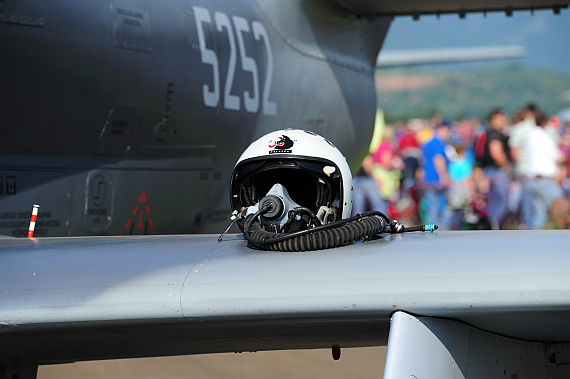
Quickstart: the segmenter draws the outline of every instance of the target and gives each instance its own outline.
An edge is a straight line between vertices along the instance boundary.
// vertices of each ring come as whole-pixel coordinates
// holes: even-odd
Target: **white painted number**
[[[251,72],[253,83],[253,97],[250,98],[249,91],[244,91],[244,101],[246,110],[251,113],[256,113],[259,108],[259,84],[257,66],[255,60],[246,55],[244,39],[243,38],[243,32],[249,33],[250,30],[246,19],[236,16],[232,16],[237,35],[238,44],[240,49],[241,62],[243,70]]]
[[[212,65],[213,69],[213,91],[209,90],[206,84],[203,85],[203,97],[205,105],[211,107],[216,107],[218,104],[220,96],[219,87],[219,70],[217,57],[215,51],[211,50],[206,47],[203,23],[211,23],[211,18],[208,10],[200,7],[193,6],[195,20],[196,22],[202,63]]]
[[[240,60],[243,71],[250,73],[252,78],[252,93],[244,90],[243,97],[245,111],[252,113],[258,113],[260,106],[260,89],[258,67],[255,59],[247,55],[244,37],[253,32],[253,36],[257,42],[262,39],[267,53],[267,66],[265,76],[265,81],[262,94],[262,113],[268,115],[277,116],[277,104],[269,100],[273,76],[273,56],[267,31],[262,23],[254,20],[251,25],[251,32],[247,19],[233,15],[232,19],[236,34],[234,35],[229,17],[224,12],[214,12],[214,21],[218,32],[225,30],[228,36],[230,51],[224,91],[223,108],[230,110],[241,110],[241,96],[231,94],[236,72],[236,37],[239,48]],[[200,7],[193,6],[194,14],[198,36],[202,63],[212,65],[213,75],[213,89],[206,84],[203,85],[203,96],[204,104],[209,107],[217,107],[220,99],[220,80],[218,59],[215,51],[206,47],[204,23],[211,23],[211,18],[208,9]]]
[[[231,27],[230,20],[227,15],[221,12],[215,12],[215,19],[217,30],[221,32],[224,27],[227,31],[230,47],[230,51],[229,62],[224,91],[224,108],[232,110],[240,110],[240,100],[239,96],[233,95],[231,93],[234,77],[236,65],[236,49],[233,32]]]
[[[277,103],[269,101],[269,95],[271,88],[271,84],[273,76],[273,57],[268,35],[266,30],[263,24],[255,20],[252,24],[252,28],[254,36],[256,40],[263,38],[267,53],[268,57],[267,68],[264,87],[263,94],[263,112],[264,114],[276,116],[277,114]]]

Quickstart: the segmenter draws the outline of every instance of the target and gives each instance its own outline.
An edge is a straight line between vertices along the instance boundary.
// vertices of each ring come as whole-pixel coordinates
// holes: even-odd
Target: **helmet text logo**
[[[293,141],[288,137],[284,135],[282,135],[276,142],[270,141],[268,145],[270,149],[269,154],[282,153],[290,153],[293,151],[289,149],[294,145],[294,141]]]

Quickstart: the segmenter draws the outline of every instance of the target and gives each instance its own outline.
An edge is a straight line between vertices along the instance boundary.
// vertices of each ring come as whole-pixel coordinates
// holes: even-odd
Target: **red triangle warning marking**
[[[134,232],[138,232],[137,234],[157,234],[152,230],[154,227],[154,223],[152,219],[147,217],[150,215],[150,207],[141,203],[146,203],[147,199],[145,192],[142,192],[139,198],[139,204],[135,206],[132,212],[132,217],[128,219],[125,225],[126,231],[121,233],[122,236],[126,234],[131,235],[135,234]]]

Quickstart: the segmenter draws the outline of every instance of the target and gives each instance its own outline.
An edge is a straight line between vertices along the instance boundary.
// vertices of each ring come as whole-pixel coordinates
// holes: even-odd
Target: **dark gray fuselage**
[[[391,18],[359,19],[352,15],[325,11],[315,4],[261,0],[218,1],[153,1],[123,0],[82,2],[9,0],[0,4],[0,76],[3,89],[0,93],[2,137],[0,141],[0,235],[26,236],[32,204],[41,205],[35,236],[112,235],[218,232],[227,224],[229,212],[228,192],[229,176],[239,155],[251,141],[272,130],[289,127],[312,130],[330,139],[355,167],[370,141],[375,115],[374,64]]]

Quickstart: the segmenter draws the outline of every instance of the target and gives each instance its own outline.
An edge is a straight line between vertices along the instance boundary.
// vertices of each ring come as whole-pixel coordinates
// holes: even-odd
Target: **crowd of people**
[[[534,104],[529,104],[510,117],[501,108],[492,109],[484,123],[475,118],[449,123],[437,117],[427,120],[414,119],[406,123],[383,126],[380,140],[372,143],[370,154],[366,156],[359,171],[354,176],[354,196],[353,215],[371,209],[383,211],[391,217],[407,224],[434,223],[441,229],[534,229],[553,228],[566,229],[570,227],[570,121],[545,114]]]

